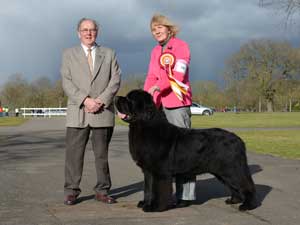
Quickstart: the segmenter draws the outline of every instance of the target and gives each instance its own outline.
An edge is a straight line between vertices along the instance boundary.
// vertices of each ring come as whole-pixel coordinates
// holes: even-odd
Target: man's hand
[[[88,97],[84,100],[84,103],[83,103],[85,107],[85,112],[92,113],[99,111],[99,110],[102,106],[102,105],[98,103],[95,99]]]

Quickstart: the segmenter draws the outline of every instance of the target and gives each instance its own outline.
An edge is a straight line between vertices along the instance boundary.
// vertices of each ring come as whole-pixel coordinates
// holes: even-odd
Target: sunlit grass
[[[296,159],[300,159],[300,130],[296,129],[286,130],[274,128],[287,128],[300,127],[300,113],[241,113],[237,114],[231,113],[216,113],[212,116],[192,116],[192,124],[193,128],[206,128],[210,127],[233,128],[268,128],[268,130],[258,130],[252,129],[245,131],[235,131],[235,133],[241,137],[245,141],[248,151],[252,151],[264,154],[269,154],[286,158]],[[16,126],[21,124],[28,120],[21,117],[0,117],[0,126]],[[116,125],[123,125],[127,126],[128,124],[116,117]]]
[[[192,126],[195,128],[219,127],[224,128],[267,128],[271,130],[256,130],[240,131],[236,132],[245,142],[249,151],[253,151],[258,153],[269,154],[282,157],[296,159],[300,159],[300,130],[284,130],[280,129],[272,130],[272,128],[287,128],[300,127],[300,115],[299,111],[294,113],[220,113],[216,113],[212,116],[192,116]]]
[[[16,126],[20,125],[28,120],[27,118],[17,117],[0,117],[0,126]]]
[[[294,112],[290,113],[216,113],[211,116],[204,116],[192,115],[192,126],[196,128],[218,127],[225,128],[272,128],[277,127],[275,128],[284,127],[300,127],[300,112]]]
[[[300,112],[295,113],[237,113],[239,114],[231,113],[216,113],[212,116],[200,116],[192,115],[192,124],[193,128],[207,128],[211,127],[230,128],[268,128],[268,130],[258,130],[252,129],[245,131],[238,131],[234,133],[238,134],[245,142],[248,150],[264,154],[269,154],[286,158],[300,159],[300,130],[294,129],[289,130],[275,129],[276,128],[287,128],[300,127]],[[126,123],[117,118],[116,121],[118,125],[127,125]]]
[[[292,113],[236,113],[238,114],[232,113],[214,113],[214,115],[210,116],[192,115],[192,128],[207,128],[211,127],[228,128],[269,128],[292,127],[300,127],[300,112],[294,112]],[[123,122],[116,116],[116,125],[127,125],[127,123]]]
[[[253,151],[258,153],[269,154],[286,158],[296,159],[300,159],[300,130],[271,130],[263,131],[253,130],[251,131],[242,131],[234,132],[237,134],[244,140],[249,151]]]

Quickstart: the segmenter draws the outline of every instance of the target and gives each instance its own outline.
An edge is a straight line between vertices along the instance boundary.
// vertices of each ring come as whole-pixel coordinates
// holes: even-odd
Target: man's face
[[[92,21],[88,20],[86,20],[81,23],[78,33],[78,36],[82,44],[83,44],[88,47],[90,47],[94,45],[97,37],[98,30],[97,30],[95,25]]]

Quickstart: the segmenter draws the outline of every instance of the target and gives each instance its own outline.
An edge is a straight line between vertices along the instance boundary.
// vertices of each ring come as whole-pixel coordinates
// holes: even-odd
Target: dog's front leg
[[[174,207],[172,199],[172,176],[166,177],[168,176],[164,177],[161,177],[157,179],[157,183],[155,186],[154,195],[156,199],[154,202],[156,203],[155,207],[156,207],[155,211],[164,211]]]
[[[152,204],[153,194],[153,176],[150,172],[145,170],[144,172],[143,170],[144,176],[144,200],[139,201],[137,205],[137,207],[142,208],[145,206],[143,205],[150,205]]]
[[[159,212],[167,210],[171,208],[172,190],[172,177],[158,177],[152,174],[147,178],[151,177],[151,183],[148,183],[151,190],[147,190],[149,191],[146,196],[146,192],[145,194],[147,201],[146,200],[143,206],[143,211],[146,212]]]

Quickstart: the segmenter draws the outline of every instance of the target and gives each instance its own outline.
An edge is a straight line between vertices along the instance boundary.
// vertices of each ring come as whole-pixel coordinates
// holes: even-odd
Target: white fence
[[[20,110],[21,115],[25,118],[26,116],[43,117],[48,117],[50,118],[52,116],[65,116],[67,108],[21,108],[21,112]]]

